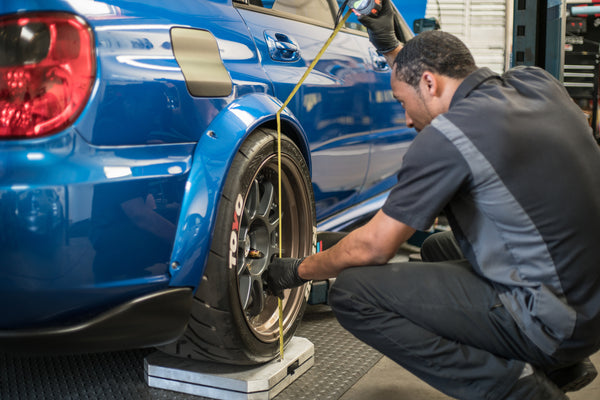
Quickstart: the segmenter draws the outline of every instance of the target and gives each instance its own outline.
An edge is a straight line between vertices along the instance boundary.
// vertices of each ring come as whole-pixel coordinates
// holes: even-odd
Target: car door
[[[352,34],[342,31],[335,38],[288,106],[291,111],[300,121],[308,136],[312,161],[312,177],[317,209],[317,219],[320,220],[352,204],[363,185],[369,161],[370,120],[368,116],[370,112],[369,97],[371,73],[362,53],[356,49],[356,43]],[[262,60],[262,65],[272,82],[275,95],[282,101],[286,99],[332,33],[335,24],[334,15],[336,9],[334,0],[289,0],[261,1],[253,0],[248,4],[236,3],[239,13],[244,19],[254,39]]]
[[[391,69],[381,54],[377,52],[373,45],[369,42],[365,27],[360,23],[355,15],[351,15],[345,24],[349,31],[355,32],[354,36],[357,43],[357,48],[362,50],[370,73],[369,81],[370,85],[369,117],[371,133],[369,141],[370,145],[370,159],[368,172],[362,190],[354,201],[361,202],[391,188],[396,182],[396,175],[401,165],[403,156],[416,135],[416,130],[406,127],[405,110],[393,96],[390,83]],[[400,14],[397,19],[400,26],[395,33],[403,43],[414,35]],[[342,4],[344,0],[337,0],[338,4]]]

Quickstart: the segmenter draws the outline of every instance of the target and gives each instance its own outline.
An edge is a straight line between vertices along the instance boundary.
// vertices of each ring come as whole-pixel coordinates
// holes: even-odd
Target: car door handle
[[[373,67],[374,70],[379,71],[386,71],[390,69],[390,68],[384,56],[380,55],[374,48],[369,48],[369,50]]]
[[[264,31],[265,38],[271,58],[275,61],[281,61],[290,62],[297,61],[300,57],[300,52],[299,47],[295,41],[289,36],[282,33],[271,31]]]

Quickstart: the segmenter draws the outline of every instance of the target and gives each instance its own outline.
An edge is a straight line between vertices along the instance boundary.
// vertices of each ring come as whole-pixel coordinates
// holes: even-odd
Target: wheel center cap
[[[264,255],[261,251],[254,249],[250,249],[247,255],[247,258],[252,259],[260,259],[264,257]]]

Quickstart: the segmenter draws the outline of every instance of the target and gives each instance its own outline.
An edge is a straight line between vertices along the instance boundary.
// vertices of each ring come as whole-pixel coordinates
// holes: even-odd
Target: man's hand
[[[401,43],[398,39],[395,32],[395,23],[396,25],[395,11],[392,6],[391,0],[382,0],[382,7],[377,16],[365,15],[358,16],[359,21],[366,27],[368,32],[370,41],[380,53],[384,54],[397,48]]]
[[[293,288],[303,284],[308,281],[301,278],[298,274],[298,267],[305,258],[282,258],[276,257],[270,264],[263,276],[265,279],[266,288],[267,292],[275,295],[282,299],[283,299],[283,289]]]

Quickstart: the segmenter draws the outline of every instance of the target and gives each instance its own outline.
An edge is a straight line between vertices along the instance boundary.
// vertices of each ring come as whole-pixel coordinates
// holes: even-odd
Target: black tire
[[[195,295],[193,308],[187,330],[178,341],[160,349],[175,355],[196,359],[247,365],[270,361],[279,354],[278,312],[277,297],[265,294],[261,277],[273,255],[278,254],[278,227],[277,134],[271,130],[259,129],[251,134],[236,154],[227,178],[221,198],[210,252],[202,281]],[[315,210],[310,175],[302,153],[292,141],[283,136],[281,143],[282,161],[282,244],[284,257],[299,257],[310,254],[315,240]],[[305,285],[292,290],[286,290],[283,306],[284,343],[288,342],[295,333],[305,308],[309,287]]]

